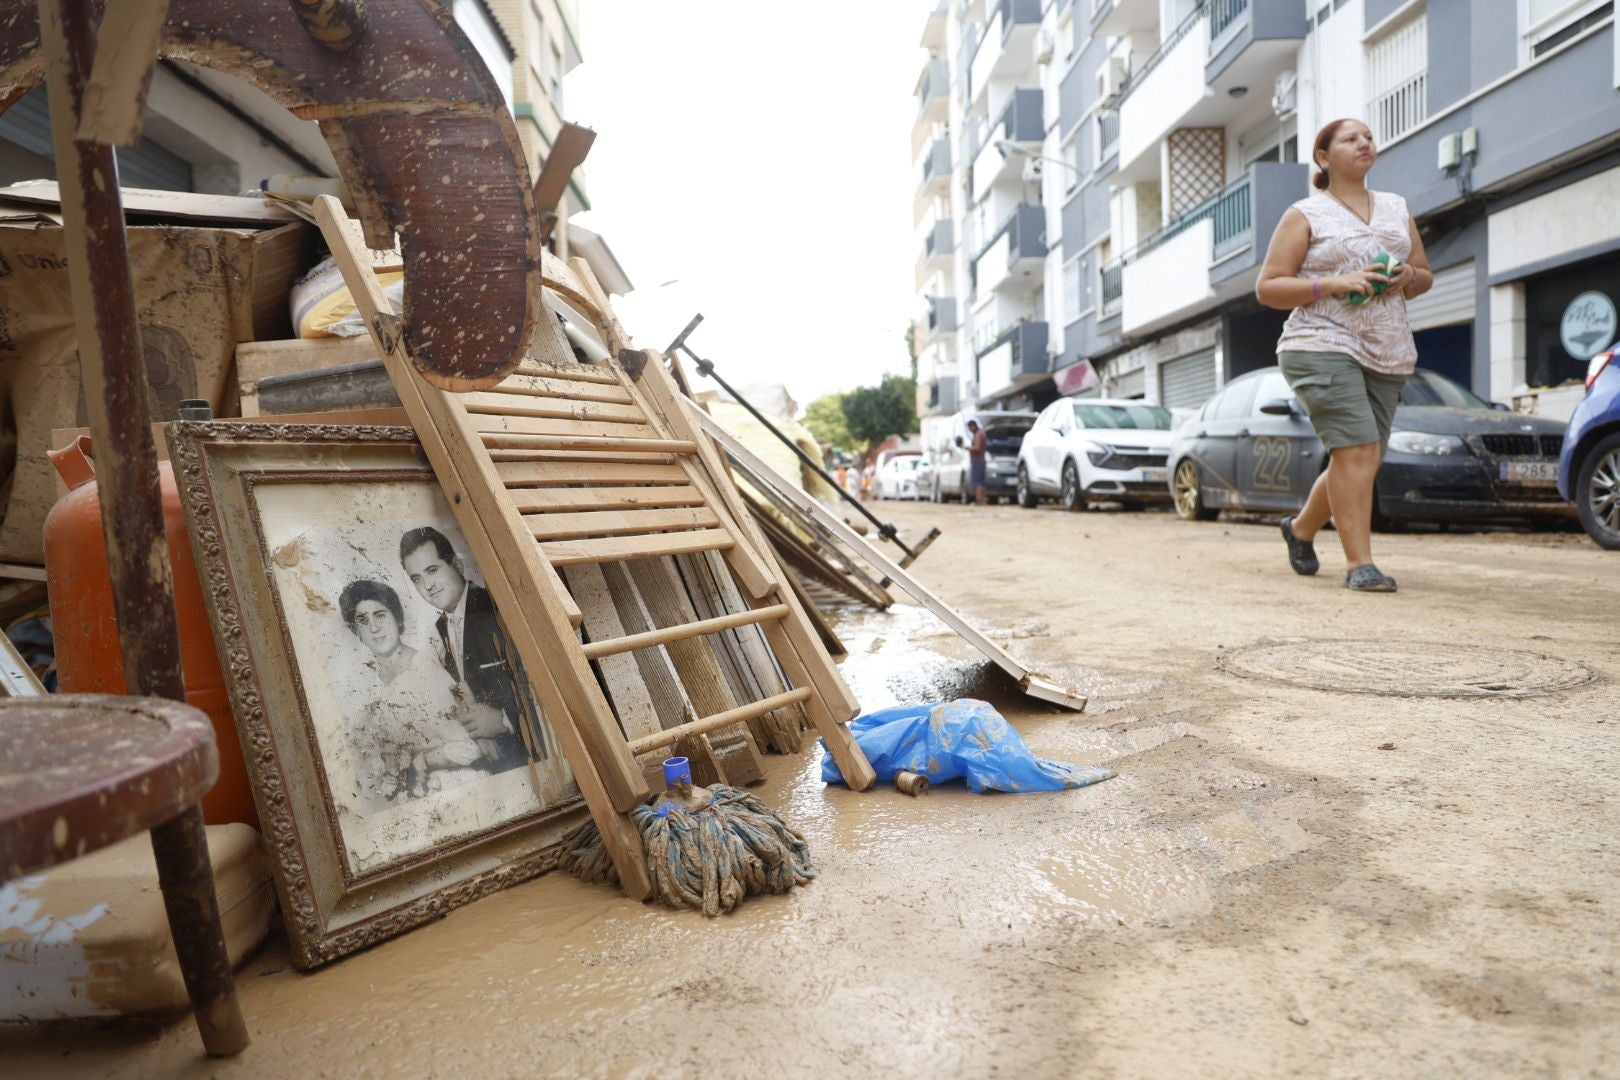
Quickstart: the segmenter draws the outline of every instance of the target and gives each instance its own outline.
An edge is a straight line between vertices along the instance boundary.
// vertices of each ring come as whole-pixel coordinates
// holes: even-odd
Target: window
[[[1259,418],[1263,406],[1276,400],[1287,400],[1295,396],[1282,373],[1273,371],[1268,373],[1253,381],[1257,389],[1253,404],[1253,415]]]
[[[1368,114],[1375,143],[1381,147],[1414,129],[1427,118],[1427,48],[1426,11],[1417,14],[1367,46],[1367,73],[1370,95]]]
[[[1215,420],[1247,418],[1256,393],[1256,388],[1260,380],[1256,379],[1246,379],[1237,381],[1230,385],[1213,401],[1206,415],[1208,419]]]
[[[1082,259],[1077,256],[1063,266],[1063,295],[1062,320],[1065,327],[1077,319],[1082,308]]]
[[[1172,423],[1171,413],[1158,405],[1096,405],[1075,403],[1073,408],[1076,421],[1083,428],[1096,429],[1170,430]]]
[[[1611,16],[1614,10],[1613,0],[1520,0],[1521,62],[1526,62],[1547,53]]]
[[[1065,195],[1073,193],[1080,185],[1083,174],[1080,141],[1076,133],[1062,146],[1062,159],[1068,168],[1064,170]]]

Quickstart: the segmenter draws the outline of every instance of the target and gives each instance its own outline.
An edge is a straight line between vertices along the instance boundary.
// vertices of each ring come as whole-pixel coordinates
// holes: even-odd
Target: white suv
[[[1140,504],[1170,502],[1166,466],[1171,436],[1171,414],[1166,408],[1136,400],[1063,398],[1047,406],[1024,437],[1017,460],[1017,498],[1021,506],[1034,507],[1041,497],[1056,497],[1067,510],[1080,510],[1099,500]]]

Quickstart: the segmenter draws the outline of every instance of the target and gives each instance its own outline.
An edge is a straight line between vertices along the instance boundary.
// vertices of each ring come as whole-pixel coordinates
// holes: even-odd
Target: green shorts
[[[1373,372],[1345,353],[1284,351],[1277,355],[1285,379],[1303,404],[1320,439],[1328,450],[1371,443],[1388,444],[1393,416],[1408,376]]]

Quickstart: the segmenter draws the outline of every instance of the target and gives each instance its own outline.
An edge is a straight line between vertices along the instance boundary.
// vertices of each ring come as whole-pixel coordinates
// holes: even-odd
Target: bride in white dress
[[[478,765],[483,752],[456,717],[464,708],[456,685],[445,670],[402,641],[403,611],[397,592],[387,585],[364,578],[350,583],[339,597],[339,608],[347,626],[373,655],[366,665],[378,678],[369,695],[350,718],[350,738],[356,750],[356,768],[361,798],[374,804],[417,797],[490,774]]]

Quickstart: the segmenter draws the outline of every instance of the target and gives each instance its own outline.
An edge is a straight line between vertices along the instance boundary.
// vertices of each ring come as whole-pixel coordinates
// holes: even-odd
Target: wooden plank
[[[727,549],[735,543],[729,533],[720,529],[705,529],[696,531],[588,540],[567,540],[546,543],[539,545],[546,557],[557,567],[589,563],[615,562],[692,552]]]
[[[628,404],[633,398],[618,384],[587,383],[538,375],[514,374],[491,388],[489,392],[516,397],[547,397],[613,404]],[[555,370],[549,367],[538,370]]]
[[[1039,698],[1077,711],[1083,711],[1086,698],[1071,690],[1065,690],[1037,677],[999,646],[990,640],[924,586],[819,503],[782,483],[776,491],[830,531],[863,559],[881,571],[993,662],[1014,678],[1027,693],[1030,686],[1039,685]],[[755,476],[765,480],[773,475],[769,467],[708,415],[694,410],[693,417],[702,429]]]
[[[613,422],[645,425],[644,413],[633,405],[590,402],[567,397],[549,397],[504,393],[497,388],[492,392],[476,392],[463,395],[463,404],[469,413]]]
[[[520,487],[551,487],[580,484],[621,485],[638,484],[688,486],[686,471],[676,464],[605,463],[571,459],[560,461],[548,458],[543,460],[503,461],[495,466],[502,481],[509,489]]]
[[[525,359],[512,374],[589,384],[618,385],[619,379],[611,372],[593,365],[578,364],[566,365],[544,364]]]
[[[237,376],[241,384],[252,384],[261,379],[359,363],[378,358],[378,349],[368,334],[367,337],[271,340],[239,343],[236,348]]]
[[[750,496],[744,493],[744,500],[754,512],[755,524],[772,544],[779,558],[794,568],[852,599],[880,610],[887,610],[893,599],[880,591],[874,592],[875,584],[866,579],[864,574],[854,574],[840,566],[814,545],[806,542],[758,505]]]
[[[809,595],[802,584],[794,574],[788,573],[788,581],[815,628],[829,654],[834,657],[847,656],[847,649],[842,642],[818,605]]]
[[[652,453],[691,454],[696,448],[694,443],[680,440],[632,439],[591,436],[512,434],[487,433],[482,436],[483,444],[490,449],[544,449],[612,451],[643,454]],[[468,424],[469,435],[477,435]]]
[[[537,545],[523,536],[516,510],[502,511],[500,488],[492,466],[478,459],[476,441],[443,392],[428,384],[399,351],[398,324],[376,278],[338,224],[346,218],[337,200],[325,195],[314,202],[323,233],[366,320],[453,511],[504,617],[534,690],[570,764],[627,896],[643,900],[653,889],[639,835],[624,813],[645,799],[650,790],[611,719],[589,699],[589,690],[601,693],[575,639],[561,596],[566,594],[555,571],[546,566]],[[593,729],[597,747],[587,748],[588,729]]]
[[[661,485],[648,487],[593,487],[509,488],[509,496],[521,513],[560,513],[574,511],[626,510],[705,506],[704,496],[689,485],[674,486]]]
[[[621,728],[627,739],[634,739],[662,730],[658,712],[635,658],[625,654],[605,653],[592,658],[586,644],[587,656],[595,660]],[[566,568],[562,573],[567,586],[583,612],[583,628],[590,641],[621,640],[630,634],[624,625],[609,589],[601,567],[592,564]]]
[[[754,625],[770,619],[781,619],[789,613],[786,605],[775,605],[652,630],[644,633],[605,640],[598,639],[583,646],[584,655],[591,659],[618,654],[706,635],[737,627]]]
[[[737,725],[780,708],[805,701],[812,696],[812,691],[803,686],[766,699],[733,708],[632,742],[631,747],[634,752],[641,753],[672,744],[685,736],[702,734]]]
[[[506,449],[492,448],[487,451],[491,460],[500,463],[593,463],[631,465],[638,464],[655,466],[662,465],[673,465],[677,459],[674,454],[653,452],[645,453],[611,450]]]
[[[652,439],[652,429],[643,422],[605,422],[503,414],[471,413],[472,429],[481,434],[530,435],[604,438],[624,440]]]
[[[574,513],[544,513],[522,515],[526,526],[535,539],[543,541],[583,539],[589,537],[611,537],[647,534],[662,531],[717,528],[720,522],[715,514],[706,507],[636,510],[598,510]]]

